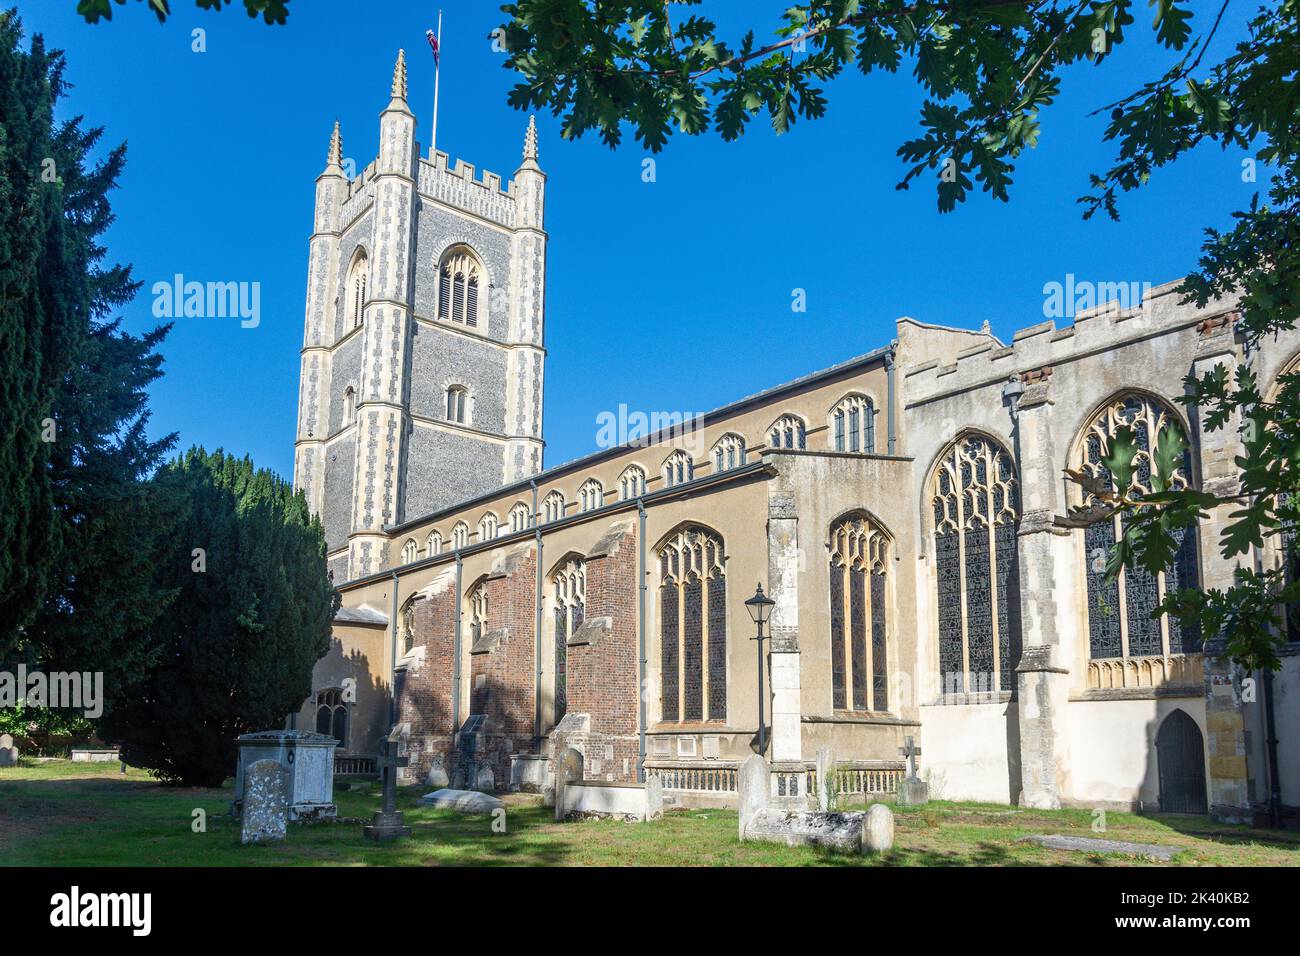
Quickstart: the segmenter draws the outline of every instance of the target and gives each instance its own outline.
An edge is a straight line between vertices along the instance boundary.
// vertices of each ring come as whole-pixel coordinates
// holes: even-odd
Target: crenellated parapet
[[[1231,301],[1214,302],[1202,308],[1183,302],[1178,290],[1181,280],[1147,289],[1139,302],[1125,308],[1115,301],[1076,313],[1072,323],[1059,326],[1054,318],[1016,331],[1007,345],[986,330],[978,332],[927,325],[906,317],[898,320],[901,365],[907,404],[913,405],[963,391],[979,388],[1017,376],[1026,384],[1049,380],[1054,367],[1104,352],[1113,352],[1128,343],[1193,327],[1197,335],[1209,334],[1229,324],[1235,303]],[[927,357],[943,351],[948,351],[939,358]]]

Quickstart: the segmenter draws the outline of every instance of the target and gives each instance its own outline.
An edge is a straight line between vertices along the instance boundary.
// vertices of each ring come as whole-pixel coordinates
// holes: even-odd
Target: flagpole
[[[435,59],[435,86],[433,120],[431,135],[431,151],[430,160],[436,164],[436,141],[438,125],[438,116],[440,73],[440,61],[442,45],[442,10],[438,12],[437,41],[438,49]]]

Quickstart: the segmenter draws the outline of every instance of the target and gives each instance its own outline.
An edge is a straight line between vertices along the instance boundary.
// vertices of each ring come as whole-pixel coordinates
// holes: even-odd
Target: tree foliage
[[[176,594],[168,613],[157,620],[150,631],[157,658],[140,687],[125,698],[110,697],[111,708],[99,725],[104,738],[122,744],[123,758],[133,765],[149,768],[164,781],[216,787],[235,768],[235,738],[242,733],[275,728],[310,695],[312,666],[328,649],[330,625],[339,600],[327,575],[323,529],[318,518],[311,516],[304,497],[271,472],[255,469],[250,459],[193,449],[160,471],[153,482],[155,493],[176,503],[180,516],[175,529],[151,556],[157,588]]]
[[[1247,163],[1258,163],[1262,190],[1225,233],[1208,228],[1198,269],[1180,288],[1187,302],[1237,301],[1237,330],[1252,358],[1270,337],[1295,326],[1300,304],[1300,0],[1270,0],[1259,5],[1247,24],[1247,37],[1216,61],[1208,54],[1228,5],[1177,0],[954,0],[813,0],[788,6],[764,43],[750,30],[728,43],[695,0],[520,0],[504,5],[507,66],[521,74],[508,99],[521,110],[548,109],[561,118],[563,136],[574,139],[592,131],[613,148],[629,127],[644,148],[659,152],[673,132],[738,139],[754,118],[765,115],[777,134],[830,108],[825,84],[853,68],[865,75],[908,67],[924,92],[919,134],[897,148],[905,167],[898,189],[932,173],[940,212],[951,211],[977,187],[1001,201],[1009,200],[1016,164],[1043,133],[1040,113],[1058,98],[1067,68],[1104,67],[1141,17],[1147,18],[1166,62],[1151,61],[1151,79],[1127,96],[1097,108],[1110,119],[1103,138],[1116,146],[1115,164],[1089,177],[1089,192],[1078,199],[1085,219],[1101,211],[1117,219],[1119,197],[1204,143],[1239,152]],[[1199,616],[1204,633],[1224,635],[1229,656],[1247,667],[1278,667],[1283,606],[1300,600],[1300,588],[1260,550],[1297,532],[1300,376],[1284,376],[1275,396],[1264,395],[1250,360],[1233,374],[1224,366],[1201,379],[1189,375],[1183,402],[1197,408],[1206,430],[1240,429],[1244,448],[1234,488],[1164,487],[1140,499],[1112,488],[1091,488],[1096,511],[1061,519],[1075,525],[1123,513],[1124,536],[1111,557],[1110,574],[1132,563],[1153,572],[1170,566],[1177,532],[1205,519],[1211,507],[1234,506],[1217,546],[1224,557],[1242,564],[1232,587],[1170,594],[1159,612]],[[1121,435],[1107,451],[1112,470],[1131,467],[1135,445]]]
[[[85,127],[80,117],[56,123],[53,110],[66,93],[63,56],[34,36],[29,53],[21,50],[22,26],[15,11],[0,13],[0,325],[0,661],[16,656],[47,665],[53,659],[85,671],[138,665],[140,647],[132,625],[157,613],[163,598],[142,584],[135,543],[162,521],[143,502],[141,481],[158,465],[175,438],[147,439],[147,388],[162,372],[157,348],[168,327],[135,337],[109,317],[139,290],[127,266],[102,264],[107,253],[99,241],[113,219],[109,198],[125,163],[125,146],[116,146],[97,162],[91,158],[101,144],[103,129]],[[67,620],[73,608],[79,612],[75,628]]]
[[[249,18],[261,17],[267,25],[284,24],[288,16],[288,0],[241,0]],[[98,23],[101,19],[112,20],[114,6],[124,6],[128,0],[76,0],[78,13],[89,23]],[[147,4],[160,23],[165,22],[172,13],[171,0],[136,0]],[[235,0],[193,0],[198,8],[217,12],[232,4]]]

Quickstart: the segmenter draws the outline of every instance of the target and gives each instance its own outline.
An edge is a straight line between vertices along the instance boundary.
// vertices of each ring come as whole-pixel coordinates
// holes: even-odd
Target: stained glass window
[[[690,527],[673,536],[660,551],[661,676],[662,714],[663,721],[726,720],[726,599],[723,542],[717,535],[700,527]]]
[[[1176,533],[1178,546],[1172,568],[1155,576],[1137,567],[1125,568],[1115,580],[1106,582],[1105,569],[1111,550],[1122,533],[1122,519],[1118,514],[1112,519],[1089,526],[1084,532],[1090,658],[1095,659],[1153,656],[1199,652],[1203,639],[1195,620],[1180,624],[1166,615],[1152,616],[1155,609],[1172,590],[1199,587],[1197,533],[1187,528]],[[1088,475],[1115,483],[1103,460],[1117,429],[1125,425],[1133,430],[1138,450],[1134,462],[1134,475],[1128,493],[1137,496],[1152,492],[1152,451],[1166,431],[1184,432],[1168,405],[1144,395],[1126,395],[1109,403],[1085,430],[1074,459],[1074,467]],[[1192,473],[1190,448],[1172,478],[1173,487],[1185,488]]]
[[[577,559],[570,559],[563,564],[553,577],[554,601],[554,681],[555,723],[559,722],[566,712],[568,696],[567,673],[567,651],[568,641],[581,626],[585,616],[585,564]]]
[[[931,485],[931,512],[933,516],[938,620],[938,655],[941,687],[945,693],[1013,692],[1021,645],[1017,536],[1019,517],[1019,498],[1014,463],[1004,447],[980,435],[966,435],[956,441],[941,457]]]
[[[856,514],[840,520],[831,528],[830,596],[832,683],[832,702],[836,709],[863,711],[884,711],[888,709],[886,561],[889,545],[889,538],[867,516]]]

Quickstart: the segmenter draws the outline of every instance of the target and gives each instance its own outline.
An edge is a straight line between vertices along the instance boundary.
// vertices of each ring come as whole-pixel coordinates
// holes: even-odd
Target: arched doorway
[[[1203,736],[1195,722],[1185,711],[1179,709],[1170,714],[1159,730],[1156,740],[1159,776],[1159,801],[1161,812],[1200,814],[1207,814],[1204,747]]]

